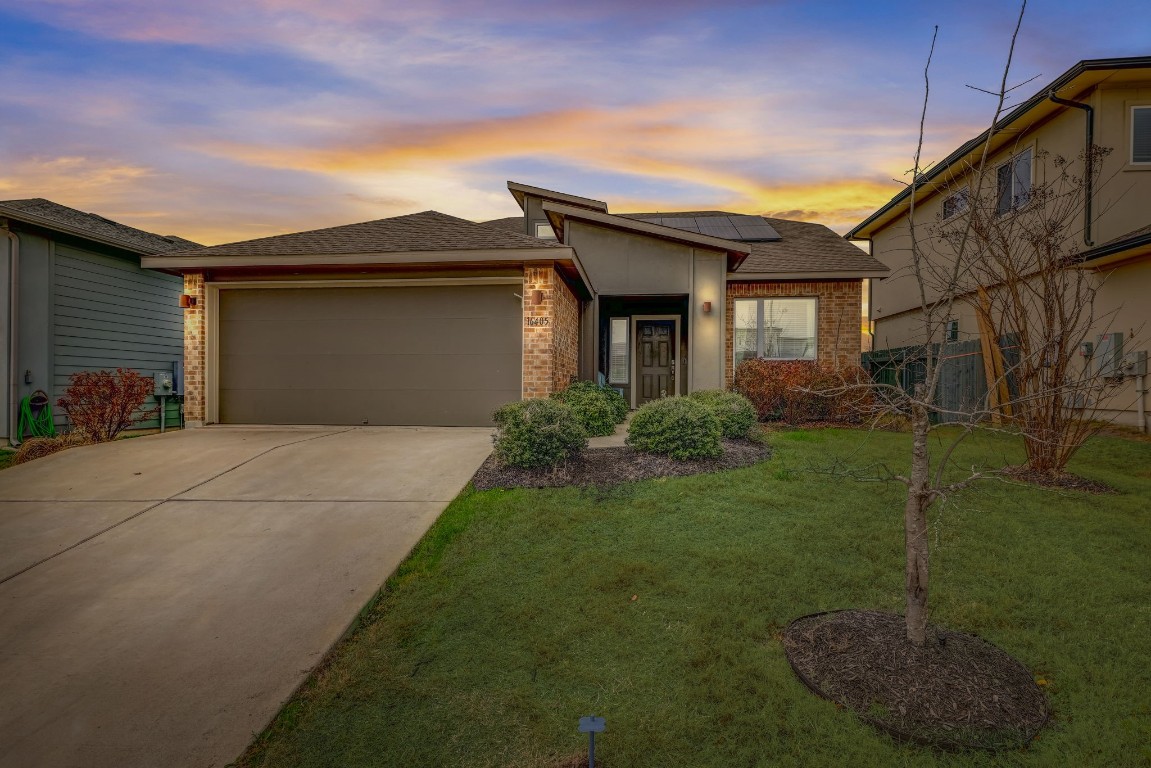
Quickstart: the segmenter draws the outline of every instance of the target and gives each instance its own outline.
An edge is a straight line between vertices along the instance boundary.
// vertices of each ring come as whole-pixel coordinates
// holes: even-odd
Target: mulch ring
[[[626,447],[594,448],[584,450],[579,455],[554,469],[523,469],[500,465],[494,455],[489,456],[473,477],[473,483],[478,490],[520,487],[604,486],[661,477],[695,475],[749,466],[770,457],[770,448],[764,444],[747,440],[722,439],[723,454],[716,459],[693,460],[679,460],[661,455],[641,453]]]
[[[1105,483],[1092,480],[1070,473],[1061,473],[1055,475],[1029,470],[1026,465],[1005,468],[1003,476],[1016,481],[1058,490],[1064,490],[1077,491],[1096,494],[1114,494],[1119,492]]]
[[[787,659],[800,680],[816,694],[854,712],[861,719],[899,739],[950,749],[1008,750],[1026,746],[1047,721],[1050,714],[1045,697],[1027,669],[1008,654],[976,636],[928,627],[928,645],[918,649],[906,641],[904,618],[890,613],[847,610],[810,615],[793,621],[781,635]]]

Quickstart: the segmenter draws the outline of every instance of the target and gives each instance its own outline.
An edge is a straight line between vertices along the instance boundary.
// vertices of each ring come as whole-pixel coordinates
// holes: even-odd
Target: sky
[[[844,233],[898,192],[912,163],[923,96],[923,69],[935,24],[940,27],[932,67],[924,157],[937,160],[988,126],[995,99],[970,87],[993,89],[998,85],[1019,6],[1006,2],[746,2],[742,0],[585,0],[563,3],[520,0],[0,0],[0,73],[0,199],[40,197],[155,232],[212,244],[388,217],[431,209],[477,221],[519,214],[507,179],[606,201],[613,212],[715,209],[815,221]],[[1151,54],[1151,23],[1144,0],[1032,0],[1027,7],[1010,77],[1022,101],[1082,59]]]

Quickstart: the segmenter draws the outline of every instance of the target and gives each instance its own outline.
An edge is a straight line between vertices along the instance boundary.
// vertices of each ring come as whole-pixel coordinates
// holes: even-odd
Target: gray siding
[[[150,377],[155,371],[171,371],[173,362],[183,360],[183,312],[179,306],[182,283],[181,277],[143,270],[133,261],[96,254],[57,244],[56,248],[52,302],[53,324],[53,401],[62,395],[71,374],[87,370],[113,370],[119,367],[134,369]],[[178,423],[178,408],[170,398],[166,416],[169,424]],[[65,424],[65,415],[61,411],[55,415],[58,426]],[[139,425],[143,427],[159,426],[156,419]],[[144,406],[151,409],[156,404],[150,397]]]

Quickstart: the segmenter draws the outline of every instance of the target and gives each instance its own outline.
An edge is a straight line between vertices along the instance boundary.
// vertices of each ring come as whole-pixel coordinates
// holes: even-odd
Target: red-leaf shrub
[[[755,407],[759,418],[764,421],[783,420],[790,424],[818,421],[833,421],[854,422],[864,419],[873,397],[869,387],[870,379],[865,371],[857,366],[838,371],[819,365],[813,361],[791,360],[769,360],[756,358],[744,361],[736,369],[732,388],[749,399]]]
[[[129,369],[118,368],[115,373],[107,371],[86,371],[72,374],[63,398],[58,400],[57,405],[65,411],[75,430],[95,442],[112,441],[122,430],[154,416],[158,409],[137,411],[154,389],[154,380]]]

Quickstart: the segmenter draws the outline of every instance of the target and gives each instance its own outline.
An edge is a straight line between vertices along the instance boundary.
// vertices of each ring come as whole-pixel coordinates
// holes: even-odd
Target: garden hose
[[[23,440],[26,435],[30,437],[54,437],[56,433],[52,411],[47,395],[42,390],[38,390],[21,400],[20,404],[18,425],[16,435],[19,440]]]

